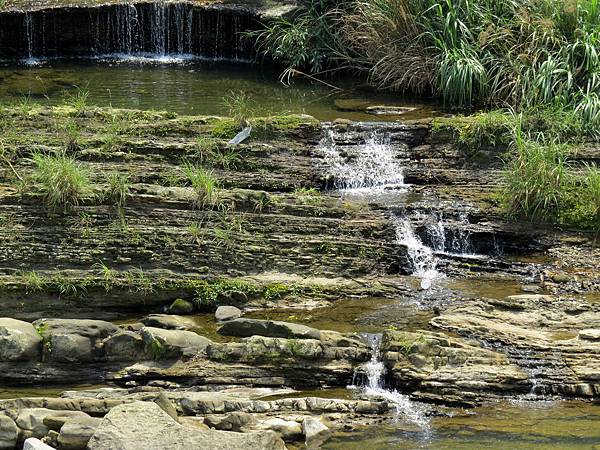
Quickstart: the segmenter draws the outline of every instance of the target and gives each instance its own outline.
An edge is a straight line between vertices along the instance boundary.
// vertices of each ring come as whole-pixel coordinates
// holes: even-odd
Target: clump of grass
[[[323,198],[320,191],[315,188],[300,187],[295,189],[292,193],[298,202],[302,204],[312,205],[316,205],[322,202]]]
[[[77,115],[83,115],[88,107],[88,103],[90,92],[88,88],[76,87],[75,92],[71,93],[67,92],[65,95],[64,104],[74,109]]]
[[[570,182],[567,163],[569,149],[566,145],[554,144],[546,145],[531,141],[526,141],[519,139],[515,143],[514,155],[508,160],[505,178],[505,187],[504,196],[509,212],[523,215],[528,218],[536,220],[547,220],[557,216],[561,205],[561,196]]]
[[[116,172],[104,173],[106,188],[103,196],[104,200],[110,202],[121,211],[124,208],[130,195],[130,189],[131,187],[129,175]]]
[[[32,159],[35,166],[35,170],[32,178],[43,195],[44,201],[48,209],[54,212],[60,209],[65,211],[72,207],[77,206],[85,195],[90,191],[90,182],[87,170],[71,156],[68,156],[65,152],[51,153],[36,152],[32,155]]]
[[[64,148],[67,152],[75,152],[79,150],[81,146],[81,131],[79,125],[75,120],[71,119],[67,119],[60,122],[57,126],[58,132],[63,142]]]
[[[215,175],[210,171],[205,170],[204,168],[187,163],[184,167],[183,171],[187,179],[194,191],[196,196],[194,202],[194,206],[198,208],[211,207],[217,204],[218,198],[218,181]]]
[[[237,125],[242,128],[250,125],[250,119],[255,115],[255,106],[254,102],[249,94],[243,91],[231,91],[228,95],[223,98],[223,104],[226,109],[228,116],[232,118]]]
[[[202,136],[197,139],[196,146],[191,153],[190,156],[200,164],[225,169],[235,168],[239,163],[241,159],[240,153],[236,150],[232,148],[221,148],[217,139],[206,136]]]
[[[25,286],[26,293],[38,292],[43,291],[47,286],[47,281],[38,272],[34,271],[27,271],[21,273],[21,278]]]

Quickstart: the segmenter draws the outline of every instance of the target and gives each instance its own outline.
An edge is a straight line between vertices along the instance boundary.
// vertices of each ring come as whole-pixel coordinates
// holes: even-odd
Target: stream
[[[520,293],[520,282],[511,278],[466,280],[452,274],[453,261],[490,260],[507,261],[496,242],[490,242],[486,255],[471,239],[469,211],[459,203],[446,208],[406,181],[405,170],[410,157],[394,142],[384,128],[363,132],[360,145],[348,146],[333,126],[326,124],[321,142],[315,147],[328,174],[328,194],[334,197],[358,199],[377,206],[396,232],[394,244],[406,248],[408,277],[414,282],[416,295],[408,299],[371,298],[341,300],[329,306],[307,310],[288,308],[248,311],[246,317],[298,322],[306,325],[343,332],[366,333],[372,349],[372,359],[364,364],[355,382],[344,391],[351,398],[383,398],[396,408],[393,420],[350,432],[338,432],[322,447],[329,449],[480,449],[485,447],[519,449],[597,449],[600,442],[600,405],[588,402],[548,400],[537,396],[511,399],[469,410],[448,407],[442,414],[433,414],[427,405],[415,402],[386,383],[386,374],[379,350],[382,328],[397,327],[405,330],[424,329],[432,316],[431,307],[439,301],[452,301],[453,296],[463,296],[499,298]],[[276,72],[245,63],[202,61],[191,58],[118,58],[114,56],[96,60],[40,60],[30,65],[8,63],[0,67],[0,102],[36,101],[54,106],[79,87],[89,89],[89,104],[128,108],[167,110],[183,114],[212,115],[224,114],[222,99],[232,91],[244,90],[254,99],[256,111],[266,114],[291,112],[308,114],[327,122],[340,118],[368,122],[399,119],[395,116],[378,117],[363,111],[345,111],[336,106],[336,100],[351,99],[359,103],[400,105],[416,109],[401,117],[408,120],[435,115],[435,106],[353,89],[352,80],[340,82],[341,90],[334,93],[323,85],[300,81],[286,87],[278,81]],[[216,333],[217,325],[212,314],[198,314],[193,317],[203,335],[216,341],[222,338]],[[58,395],[61,389],[32,389],[0,391],[0,397]],[[437,209],[419,210],[411,206],[422,199],[435,205]],[[118,321],[122,323],[138,322],[138,316]],[[327,390],[310,394],[327,396]]]

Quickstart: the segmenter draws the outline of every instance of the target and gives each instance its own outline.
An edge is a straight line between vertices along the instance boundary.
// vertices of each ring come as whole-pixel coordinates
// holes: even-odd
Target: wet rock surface
[[[0,190],[0,259],[1,305],[11,318],[0,319],[0,380],[6,384],[47,386],[97,382],[112,388],[64,392],[60,397],[0,399],[0,448],[13,448],[32,436],[58,448],[194,448],[200,440],[213,448],[284,448],[284,442],[316,448],[338,431],[389,420],[415,400],[435,405],[404,418],[419,427],[447,405],[468,407],[517,396],[555,396],[596,400],[600,394],[600,303],[593,301],[600,273],[590,236],[522,223],[507,223],[497,205],[489,200],[498,168],[493,151],[486,160],[471,160],[427,121],[381,124],[342,122],[323,127],[307,116],[261,125],[266,129],[235,149],[241,156],[235,164],[210,166],[219,179],[219,205],[200,206],[189,183],[176,180],[183,161],[197,156],[198,137],[212,137],[219,151],[231,151],[214,131],[231,125],[218,118],[181,117],[160,113],[109,111],[134,124],[137,131],[123,136],[118,150],[101,147],[107,111],[94,109],[82,114],[43,109],[30,119],[11,112],[27,137],[42,130],[37,139],[50,150],[63,145],[49,129],[54,120],[75,120],[84,130],[79,158],[96,173],[116,169],[132,177],[127,203],[119,213],[111,203],[86,198],[70,212],[49,217],[38,192],[18,193],[3,166]],[[366,163],[359,183],[335,165],[358,167],[376,149],[404,172],[378,173]],[[20,145],[13,167],[25,177],[33,172],[27,147]],[[376,192],[359,191],[374,180],[384,183]],[[104,189],[102,178],[92,176],[98,190]]]

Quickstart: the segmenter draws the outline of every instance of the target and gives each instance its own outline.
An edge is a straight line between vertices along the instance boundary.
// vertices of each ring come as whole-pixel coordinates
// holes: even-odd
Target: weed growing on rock
[[[255,115],[255,104],[251,97],[245,91],[231,91],[228,95],[223,98],[223,104],[227,111],[229,117],[231,117],[239,128],[242,128],[250,125],[250,118]]]
[[[44,201],[48,209],[54,212],[60,209],[66,210],[73,206],[77,206],[85,195],[89,193],[90,189],[90,183],[87,170],[72,157],[63,152],[55,153],[45,153],[37,152],[32,155],[32,160],[35,165],[35,170],[32,178],[43,195]]]
[[[158,360],[163,359],[166,355],[166,350],[161,341],[154,337],[150,343],[150,344],[149,348],[151,356],[154,360]]]
[[[84,114],[88,106],[88,101],[90,93],[89,89],[86,88],[76,87],[76,91],[73,93],[69,93],[65,94],[64,105],[73,108],[78,116],[80,116]]]
[[[20,276],[25,287],[26,293],[29,293],[43,291],[47,286],[47,282],[38,272],[34,271],[28,271],[26,272],[22,272]]]
[[[212,207],[217,203],[218,195],[218,180],[211,171],[208,171],[201,167],[195,166],[187,163],[183,169],[185,175],[196,195],[194,202],[194,207],[201,209],[205,207]]]
[[[295,189],[292,193],[297,201],[302,204],[311,205],[315,205],[320,204],[323,200],[323,198],[320,191],[315,188],[300,187]]]
[[[125,206],[130,195],[130,189],[131,187],[129,175],[116,172],[104,173],[106,185],[105,191],[103,195],[103,199],[111,203],[121,211]]]
[[[116,272],[108,267],[106,264],[101,261],[95,264],[91,267],[96,270],[101,278],[101,283],[107,293],[111,291],[118,282]]]
[[[149,276],[145,273],[141,267],[140,268],[127,271],[126,274],[127,285],[130,292],[134,292],[139,293],[144,296],[147,296],[157,291],[152,281]]]
[[[197,306],[211,307],[217,304],[220,294],[233,293],[233,292],[241,294],[247,298],[255,296],[260,294],[260,289],[254,284],[241,280],[231,280],[219,279],[212,282],[204,281],[199,281],[195,288],[196,293],[195,300]]]

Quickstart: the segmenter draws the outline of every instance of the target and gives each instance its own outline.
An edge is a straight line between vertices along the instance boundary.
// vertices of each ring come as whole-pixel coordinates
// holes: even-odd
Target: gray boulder
[[[302,439],[303,433],[302,425],[295,421],[291,421],[278,418],[270,418],[260,423],[256,428],[266,430],[271,430],[281,435],[284,441],[297,441]]]
[[[19,433],[19,431],[13,419],[6,415],[2,414],[0,416],[0,450],[13,450],[16,445]]]
[[[198,327],[192,319],[176,315],[160,314],[153,314],[142,319],[143,325],[165,329],[186,330],[191,330]]]
[[[146,349],[154,359],[161,359],[176,358],[181,356],[186,353],[190,354],[194,353],[203,352],[212,341],[193,332],[178,330],[168,330],[152,327],[144,327],[141,332]]]
[[[192,450],[196,449],[227,450],[285,450],[284,442],[273,432],[250,433],[241,433],[207,430],[181,425],[175,421],[157,405],[152,402],[134,402],[115,407],[107,414],[87,445],[87,450]]]
[[[210,427],[218,430],[229,431],[240,431],[243,427],[254,423],[255,421],[252,415],[248,413],[240,411],[235,411],[227,414],[211,415],[206,415],[203,423]]]
[[[265,320],[251,319],[241,318],[225,322],[218,332],[223,335],[241,337],[260,336],[280,338],[314,339],[320,340],[322,331],[303,325],[285,322]]]
[[[41,354],[41,344],[43,340],[32,324],[22,321],[9,318],[0,318],[0,361],[12,361],[34,359],[39,359]]]
[[[48,445],[36,438],[30,438],[26,439],[23,446],[23,450],[55,450],[54,448]]]
[[[102,421],[102,419],[90,417],[88,418],[79,418],[67,420],[60,429],[58,440],[59,448],[62,450],[84,450],[86,447],[88,442]]]
[[[44,327],[46,335],[63,334],[75,334],[86,337],[92,340],[103,339],[116,332],[120,329],[115,325],[109,322],[99,320],[83,319],[40,319],[32,323],[36,327]]]
[[[215,313],[215,317],[217,321],[227,321],[237,319],[241,317],[242,311],[238,308],[234,306],[219,306]]]
[[[182,299],[177,299],[169,306],[168,311],[171,314],[181,314],[185,315],[190,314],[194,311],[194,305],[192,302]]]
[[[133,361],[143,359],[144,355],[144,344],[141,334],[131,331],[120,331],[102,341],[102,346],[105,358],[110,361]]]
[[[83,412],[79,411],[60,411],[44,408],[26,408],[19,411],[19,413],[16,419],[16,424],[22,431],[21,436],[42,438],[48,433],[49,428],[44,422],[47,417],[52,416],[56,416],[72,418],[89,418],[90,416]]]
[[[90,362],[94,359],[92,343],[88,337],[83,336],[76,334],[61,334],[58,333],[50,335],[49,340],[50,344],[47,348],[50,360],[55,362],[68,363]]]
[[[331,430],[319,420],[312,417],[308,417],[303,420],[302,427],[305,437],[305,443],[308,448],[317,448],[323,443],[331,437]]]

